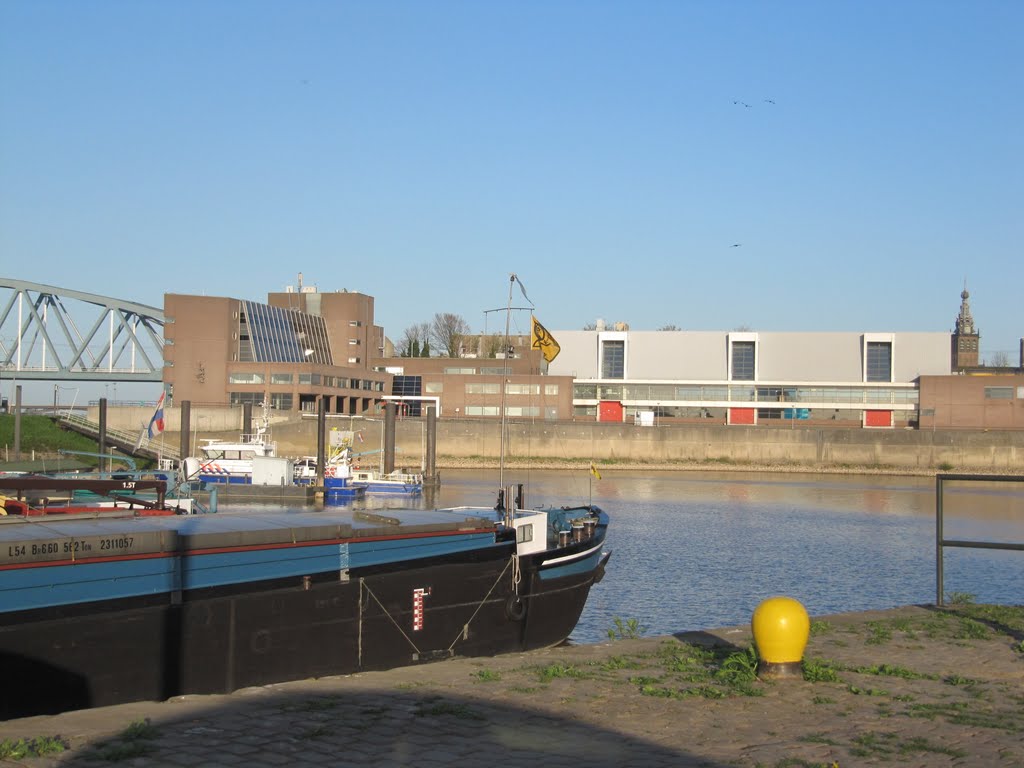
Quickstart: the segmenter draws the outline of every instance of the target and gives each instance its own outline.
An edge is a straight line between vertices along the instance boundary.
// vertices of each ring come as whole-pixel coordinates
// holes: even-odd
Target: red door
[[[598,422],[622,422],[624,417],[624,409],[621,401],[602,401],[599,403],[598,416]]]
[[[876,427],[889,428],[893,427],[893,412],[888,410],[868,410],[864,412],[864,427]]]
[[[754,408],[730,408],[728,423],[731,425],[754,425],[756,422],[755,418],[756,412]]]

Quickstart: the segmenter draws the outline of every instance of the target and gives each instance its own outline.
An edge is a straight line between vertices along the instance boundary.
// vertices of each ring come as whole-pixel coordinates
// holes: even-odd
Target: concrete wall
[[[718,461],[742,463],[797,463],[811,465],[879,465],[918,470],[951,467],[959,471],[1024,471],[1024,431],[993,432],[941,430],[935,432],[822,428],[786,428],[706,426],[643,427],[592,423],[588,424],[510,424],[506,455],[513,458],[631,462]],[[499,424],[447,420],[438,423],[437,450],[439,456],[465,457],[497,457],[499,449]]]
[[[510,422],[506,455],[512,458],[531,458],[539,461],[658,462],[711,461],[784,464],[880,466],[919,470],[950,468],[961,472],[980,471],[1012,472],[1024,470],[1024,430],[872,430],[829,427],[682,425],[642,427],[629,424]],[[500,424],[491,420],[443,419],[437,421],[437,453],[439,457],[497,459],[500,451]],[[316,454],[316,419],[283,418],[273,420],[270,431],[280,455],[297,456]],[[192,408],[192,428],[199,438],[236,438],[241,429],[241,409]],[[396,467],[416,467],[423,456],[425,420],[399,420],[396,424]],[[364,435],[363,451],[381,448],[382,431],[380,421],[329,419],[327,426],[360,431]],[[149,409],[111,408],[107,425],[119,429],[137,428],[153,414]],[[166,442],[178,446],[178,414],[176,408],[168,408]]]

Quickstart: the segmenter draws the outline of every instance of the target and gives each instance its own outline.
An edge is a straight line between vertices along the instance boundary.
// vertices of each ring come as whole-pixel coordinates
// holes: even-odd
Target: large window
[[[892,382],[892,346],[890,342],[879,342],[867,341],[866,346],[866,382]]]
[[[755,377],[756,343],[752,341],[736,341],[731,343],[731,379],[739,381],[753,381]]]
[[[606,379],[622,379],[625,375],[625,341],[621,340],[607,340],[602,342],[601,378]]]

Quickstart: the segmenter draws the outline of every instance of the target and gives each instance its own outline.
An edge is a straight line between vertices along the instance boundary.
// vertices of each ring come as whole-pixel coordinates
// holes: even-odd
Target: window
[[[1012,386],[989,386],[984,388],[984,395],[985,399],[1013,400],[1014,395],[1014,390]]]
[[[277,393],[271,393],[270,398],[270,404],[272,408],[280,410],[291,410],[293,405],[293,399],[291,394]]]
[[[539,407],[529,407],[507,406],[505,410],[507,416],[528,417],[537,417],[540,415],[540,411]]]
[[[270,384],[278,384],[289,385],[293,383],[293,373],[272,373],[270,379]]]
[[[508,383],[506,386],[506,393],[510,395],[540,395],[540,384],[518,384]]]
[[[264,374],[256,373],[237,372],[229,374],[229,384],[264,384]]]
[[[243,405],[247,403],[255,405],[260,405],[263,401],[263,393],[258,393],[232,392],[229,395],[229,401],[231,405]]]
[[[392,385],[392,394],[397,396],[416,397],[422,395],[422,380],[420,376],[395,376]]]
[[[443,373],[446,374],[453,374],[472,375],[476,374],[476,368],[469,368],[451,367],[449,368],[444,368]]]
[[[739,381],[751,381],[755,380],[756,342],[750,341],[736,341],[731,343],[731,379]]]
[[[424,385],[424,391],[428,394],[434,394],[443,392],[443,382],[426,382]]]
[[[557,396],[559,391],[559,385],[555,384],[545,384],[544,389],[544,394],[547,396]]]
[[[601,378],[606,379],[622,379],[625,375],[625,340],[607,340],[602,342]]]
[[[499,394],[499,383],[478,383],[466,383],[465,388],[466,394]]]
[[[348,359],[348,363],[351,364],[359,364],[360,362],[360,358],[358,357],[349,357]]]
[[[892,346],[890,342],[867,341],[866,346],[866,382],[890,382],[892,378]]]
[[[499,416],[499,410],[497,406],[465,406],[465,416]]]
[[[517,527],[516,531],[517,535],[517,543],[526,543],[533,540],[533,524],[524,524]]]

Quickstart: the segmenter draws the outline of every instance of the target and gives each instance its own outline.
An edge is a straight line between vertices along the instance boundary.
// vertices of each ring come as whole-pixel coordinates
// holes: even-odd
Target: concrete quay
[[[625,640],[487,658],[464,658],[386,671],[293,682],[243,690],[224,696],[189,696],[0,722],[0,765],[40,766],[267,766],[491,766],[563,768],[627,766],[1015,766],[1024,765],[1024,608],[911,606],[889,610],[813,618],[803,680],[746,680],[731,674],[752,642],[749,626]],[[20,740],[56,738],[67,747],[59,753],[15,758],[10,751]]]

